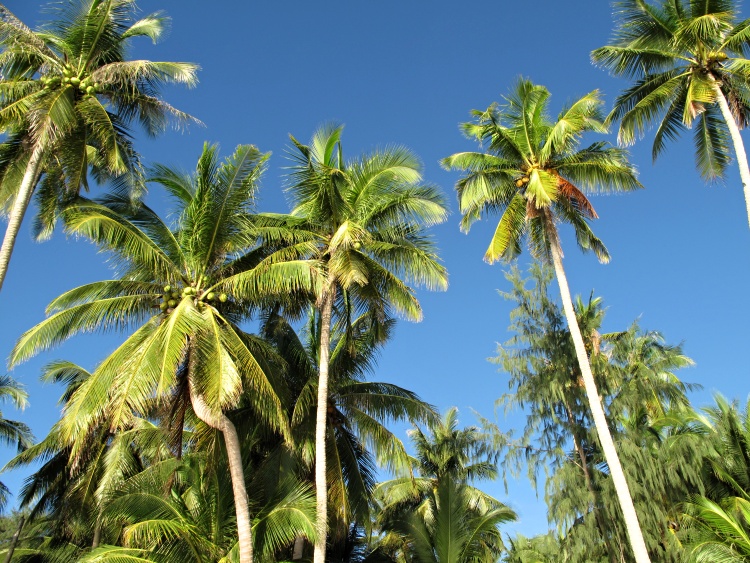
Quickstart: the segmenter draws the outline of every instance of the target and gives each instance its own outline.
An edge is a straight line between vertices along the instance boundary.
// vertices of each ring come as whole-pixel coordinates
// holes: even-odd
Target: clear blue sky
[[[345,123],[344,150],[350,157],[384,144],[404,144],[421,156],[428,180],[441,186],[451,203],[452,217],[434,232],[450,275],[450,289],[443,293],[420,293],[426,319],[420,324],[401,323],[384,353],[375,377],[407,387],[442,409],[458,405],[464,426],[475,422],[471,409],[492,418],[495,399],[507,391],[507,378],[486,360],[495,354],[496,343],[507,340],[510,306],[496,292],[507,287],[502,266],[485,264],[481,259],[497,220],[482,221],[467,235],[461,233],[453,188],[457,175],[442,171],[437,160],[455,152],[476,148],[458,133],[458,123],[468,120],[470,109],[483,109],[506,93],[520,74],[550,88],[554,113],[567,101],[599,88],[609,106],[625,83],[590,65],[589,51],[606,43],[612,29],[611,6],[604,0],[582,0],[515,3],[486,0],[416,2],[345,0],[323,2],[224,2],[145,0],[138,2],[143,14],[163,9],[172,19],[171,33],[156,47],[144,39],[134,43],[133,57],[197,62],[202,68],[196,90],[170,89],[163,93],[168,102],[202,120],[206,128],[194,127],[186,133],[170,132],[155,140],[138,140],[143,159],[192,169],[204,140],[220,143],[224,155],[243,142],[273,153],[261,193],[263,211],[287,211],[281,184],[289,133],[306,142],[317,126],[329,120]],[[713,391],[745,401],[748,395],[748,344],[750,237],[738,173],[733,168],[723,184],[705,186],[694,168],[689,134],[652,166],[649,135],[631,151],[646,190],[625,196],[596,197],[592,200],[601,218],[593,226],[614,257],[609,265],[599,265],[593,255],[581,255],[569,233],[564,232],[565,263],[572,291],[587,296],[593,288],[609,308],[605,330],[620,330],[639,317],[642,327],[661,331],[670,343],[684,342],[685,351],[698,365],[678,375],[706,389],[691,396],[697,405],[709,404]],[[52,298],[79,284],[110,276],[92,245],[57,234],[50,243],[32,244],[28,222],[23,229],[0,300],[0,355],[5,358],[20,334],[44,318],[44,307]],[[31,407],[19,415],[6,406],[3,415],[27,421],[40,439],[57,418],[59,389],[38,384],[39,366],[62,357],[92,369],[123,337],[80,336],[12,372],[30,391]],[[484,487],[515,507],[522,520],[508,529],[529,535],[546,530],[545,508],[522,479],[506,495],[499,483]],[[8,0],[5,5],[32,28],[47,19],[36,0]],[[501,427],[521,429],[524,418],[498,415]],[[13,492],[18,490],[25,474],[0,476]],[[12,452],[2,451],[1,464]]]

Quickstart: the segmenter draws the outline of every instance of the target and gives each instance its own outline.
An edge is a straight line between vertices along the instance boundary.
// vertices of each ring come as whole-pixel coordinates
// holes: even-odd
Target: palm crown
[[[59,19],[40,31],[32,31],[0,3],[0,131],[8,136],[0,148],[0,210],[9,212],[9,223],[0,253],[0,287],[3,282],[20,224],[35,188],[40,202],[35,229],[38,236],[50,236],[59,210],[76,198],[81,187],[87,188],[89,173],[97,182],[112,181],[116,187],[137,196],[143,182],[141,164],[133,147],[129,126],[138,122],[149,136],[161,132],[169,121],[184,122],[194,119],[159,99],[160,86],[171,83],[195,85],[197,66],[189,63],[126,60],[126,48],[132,37],[145,36],[155,41],[162,35],[166,19],[158,13],[134,20],[134,0],[88,0],[84,2],[68,2],[58,7]]]
[[[750,116],[750,61],[746,58],[750,50],[750,20],[737,22],[737,8],[734,0],[684,1],[662,2],[654,6],[642,0],[626,0],[617,3],[620,20],[611,43],[592,52],[593,61],[618,75],[634,79],[634,84],[618,97],[609,119],[620,120],[618,137],[621,144],[630,144],[643,135],[648,125],[657,125],[652,151],[654,159],[664,150],[667,141],[675,139],[683,129],[695,126],[694,133],[697,165],[701,174],[709,179],[722,176],[730,160],[727,117],[741,127],[747,124]],[[722,116],[721,97],[726,100],[731,114]]]
[[[477,121],[461,125],[464,134],[487,147],[487,152],[461,152],[444,159],[442,163],[446,168],[463,170],[467,173],[457,184],[462,229],[466,230],[485,213],[499,211],[502,215],[485,256],[486,261],[509,260],[520,254],[524,237],[528,235],[532,253],[537,257],[548,258],[550,243],[558,237],[553,217],[574,227],[579,246],[584,250],[593,250],[601,261],[608,261],[609,255],[604,245],[593,233],[587,221],[598,216],[583,190],[631,190],[640,187],[625,152],[604,142],[596,142],[584,148],[579,148],[581,137],[588,132],[606,132],[601,111],[602,103],[596,90],[581,98],[562,110],[556,121],[550,120],[548,113],[549,91],[545,88],[521,78],[510,96],[506,97],[504,106],[493,104],[484,111],[473,111]]]
[[[284,417],[279,400],[251,350],[254,346],[236,325],[267,292],[291,292],[310,281],[309,266],[293,262],[279,263],[273,253],[260,251],[257,244],[263,237],[263,228],[253,229],[253,200],[266,157],[253,146],[240,146],[232,157],[220,165],[216,147],[206,146],[194,175],[185,175],[163,167],[155,168],[153,176],[176,199],[181,211],[177,227],[172,229],[144,204],[135,210],[124,197],[111,196],[99,202],[81,201],[64,213],[69,231],[87,236],[115,255],[122,273],[121,278],[87,284],[63,294],[49,305],[50,317],[24,334],[16,345],[10,362],[16,363],[81,331],[117,329],[140,324],[139,328],[80,386],[66,407],[64,421],[68,436],[72,438],[104,416],[112,428],[125,427],[133,413],[147,413],[153,406],[152,396],[163,397],[179,388],[180,367],[186,360],[186,345],[191,344],[189,371],[195,376],[200,393],[212,408],[220,410],[234,403],[244,385],[258,386],[250,397],[255,402],[256,412],[272,425],[282,429]]]

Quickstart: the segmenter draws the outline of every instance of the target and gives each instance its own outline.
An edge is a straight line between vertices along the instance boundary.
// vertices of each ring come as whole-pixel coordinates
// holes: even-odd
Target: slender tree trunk
[[[714,76],[710,75],[713,80],[713,87],[723,117],[729,130],[733,143],[740,174],[746,206],[746,210],[748,217],[748,221],[750,226],[750,169],[742,138],[735,119],[731,112],[726,99],[722,91],[720,82],[716,80]]]
[[[96,519],[93,538],[92,543],[92,549],[95,549],[100,546],[101,540],[102,525],[101,520],[101,511]]]
[[[591,497],[591,509],[594,513],[595,519],[603,540],[607,547],[608,557],[612,563],[617,563],[617,558],[611,547],[611,541],[607,534],[607,528],[603,520],[601,512],[598,505],[598,497],[592,481],[588,465],[588,461],[582,445],[578,438],[577,425],[568,402],[564,398],[563,402],[573,437],[574,447],[579,457],[584,476],[585,484]]]
[[[292,559],[296,561],[302,559],[304,552],[304,545],[305,541],[303,536],[299,535],[295,537]]]
[[[13,555],[23,527],[25,522],[25,518],[22,514],[19,520],[19,524],[13,536],[12,535],[11,543],[8,549],[8,552],[4,561],[4,563],[10,563],[12,559]]]
[[[330,341],[330,335],[334,293],[333,285],[329,284],[323,296],[321,307],[321,325],[319,359],[319,373],[316,417],[315,454],[316,519],[316,532],[317,537],[314,549],[314,556],[313,563],[325,563],[327,534],[327,504],[328,496],[326,474],[327,470],[326,457],[326,447],[329,365]]]
[[[574,344],[577,358],[582,375],[592,415],[605,458],[608,465],[622,511],[636,563],[651,563],[638,519],[624,474],[607,423],[604,411],[597,390],[581,333],[576,318],[571,296],[562,262],[562,251],[558,240],[553,236],[550,246],[553,263],[560,290],[563,307]]]
[[[189,378],[189,390],[192,407],[196,415],[206,424],[222,432],[226,447],[235,504],[239,543],[240,563],[253,563],[253,546],[252,529],[243,469],[239,438],[234,424],[222,413],[216,413],[209,407],[202,396],[197,392],[191,375]]]
[[[24,175],[9,216],[7,228],[0,251],[0,291],[8,270],[10,260],[19,230],[30,201],[35,186],[38,180],[44,155],[43,145],[37,143],[29,159]]]

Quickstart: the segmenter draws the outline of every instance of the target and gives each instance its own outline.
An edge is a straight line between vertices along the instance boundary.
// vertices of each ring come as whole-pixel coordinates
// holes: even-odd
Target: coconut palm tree
[[[644,0],[626,0],[617,2],[617,25],[611,44],[592,51],[592,61],[618,76],[625,76],[633,81],[633,85],[619,96],[608,119],[620,121],[618,140],[625,145],[632,144],[651,125],[657,125],[652,152],[654,159],[663,152],[667,141],[675,139],[683,129],[694,127],[697,167],[704,178],[711,180],[722,177],[730,161],[729,142],[731,138],[739,168],[748,216],[750,222],[750,171],[740,129],[746,125],[750,116],[750,61],[747,57],[750,52],[750,20],[738,21],[739,3],[735,0],[659,0],[654,4]]]
[[[0,208],[8,211],[9,221],[0,252],[0,289],[4,281],[14,244],[31,197],[43,176],[38,192],[40,212],[37,223],[38,235],[50,235],[58,208],[73,200],[80,189],[88,187],[88,170],[98,182],[114,178],[119,188],[137,188],[142,182],[139,160],[133,148],[129,130],[132,123],[140,123],[148,135],[157,135],[172,118],[184,123],[192,118],[159,99],[159,88],[168,83],[196,84],[195,64],[126,59],[126,51],[132,37],[145,36],[157,41],[164,29],[165,17],[156,13],[135,21],[135,0],[82,0],[63,3],[58,8],[59,18],[39,31],[32,31],[0,3],[0,131],[8,136],[0,151]]]
[[[81,385],[66,404],[60,424],[61,440],[71,444],[71,459],[77,459],[89,430],[105,422],[113,432],[128,426],[135,416],[152,412],[155,400],[167,406],[187,402],[200,421],[224,434],[233,486],[242,563],[252,560],[252,542],[239,439],[233,422],[223,413],[243,398],[256,421],[288,436],[288,426],[278,386],[272,380],[272,372],[261,367],[269,348],[237,327],[262,300],[274,295],[288,295],[302,288],[312,292],[312,269],[307,261],[286,260],[292,251],[268,251],[265,243],[281,245],[283,229],[255,226],[253,209],[257,187],[267,157],[252,146],[239,146],[231,157],[220,164],[217,147],[206,144],[194,174],[190,175],[157,166],[150,178],[164,187],[176,202],[180,217],[172,229],[146,205],[134,209],[125,197],[114,195],[97,202],[81,201],[63,212],[68,231],[86,236],[118,258],[121,274],[118,279],[90,283],[63,294],[48,306],[49,318],[23,334],[10,356],[13,365],[81,331],[138,327]],[[311,252],[304,245],[300,252]]]
[[[503,547],[498,525],[516,519],[515,513],[501,502],[472,485],[474,481],[495,478],[497,474],[496,459],[499,452],[494,448],[491,437],[474,426],[458,429],[457,409],[453,408],[447,411],[442,420],[432,421],[428,425],[429,433],[425,433],[418,427],[409,432],[416,453],[411,461],[414,474],[398,478],[379,484],[375,492],[380,509],[377,525],[384,534],[380,542],[380,550],[391,553],[397,560],[459,563],[473,561],[496,561]]]
[[[576,355],[594,421],[617,491],[636,559],[639,563],[649,560],[632,501],[597,391],[585,345],[577,320],[562,261],[563,256],[557,222],[569,223],[574,229],[579,247],[584,251],[593,250],[601,262],[608,261],[609,255],[604,245],[592,232],[588,220],[598,217],[583,189],[622,191],[638,189],[640,185],[624,151],[598,141],[585,148],[579,148],[582,135],[589,132],[602,133],[606,131],[601,113],[602,104],[597,91],[591,92],[563,109],[555,122],[548,117],[549,91],[524,79],[520,79],[502,108],[495,103],[484,111],[473,111],[476,121],[462,125],[465,134],[488,148],[488,152],[464,152],[455,154],[441,161],[446,168],[464,170],[466,174],[456,185],[462,216],[461,227],[466,230],[485,213],[498,211],[502,214],[485,256],[486,261],[510,260],[520,254],[526,236],[532,253],[538,259],[552,263],[559,286],[566,320],[574,342]]]
[[[379,319],[385,319],[393,313],[415,321],[422,319],[422,310],[410,284],[436,289],[446,288],[448,275],[439,260],[432,240],[425,233],[426,227],[445,221],[447,210],[441,194],[432,186],[422,183],[419,163],[411,152],[401,147],[389,147],[350,161],[344,160],[340,139],[343,127],[328,125],[318,130],[307,147],[291,137],[295,147],[288,191],[294,206],[291,214],[303,228],[319,234],[320,242],[311,257],[320,263],[322,281],[315,295],[315,305],[320,313],[320,322],[315,453],[315,474],[318,542],[315,547],[314,563],[323,563],[325,559],[327,524],[326,438],[328,417],[331,328],[335,319],[353,318],[350,312],[368,310]]]
[[[345,330],[344,323],[336,323],[332,329],[329,374],[328,424],[326,441],[329,518],[329,556],[337,557],[338,546],[345,545],[352,523],[368,528],[372,519],[373,492],[376,482],[376,462],[391,469],[408,469],[408,457],[402,443],[384,424],[389,421],[408,420],[413,423],[434,420],[435,410],[410,391],[389,383],[366,381],[366,376],[374,370],[377,355],[388,339],[395,321],[380,322],[367,312],[349,323],[349,331]],[[286,380],[293,398],[293,407],[290,413],[293,442],[301,463],[302,477],[314,482],[316,413],[319,350],[320,314],[312,310],[306,329],[300,335],[282,316],[271,314],[264,324],[262,334],[273,344],[288,366]],[[294,559],[302,559],[303,544],[298,540]]]

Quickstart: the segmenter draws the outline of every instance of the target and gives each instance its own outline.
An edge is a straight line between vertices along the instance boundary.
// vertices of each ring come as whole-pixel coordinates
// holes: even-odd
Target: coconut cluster
[[[181,288],[169,285],[165,285],[163,294],[160,299],[159,308],[164,312],[171,313],[182,298],[193,298],[198,302],[212,301],[216,299],[223,303],[228,300],[227,294],[223,293],[217,295],[214,291],[206,292],[198,290],[193,285],[187,285]]]
[[[41,78],[41,81],[47,89],[53,89],[61,84],[71,85],[78,88],[81,93],[85,95],[94,95],[101,91],[101,84],[92,80],[90,76],[79,76],[70,66],[63,67],[62,76],[50,75],[46,75]]]

